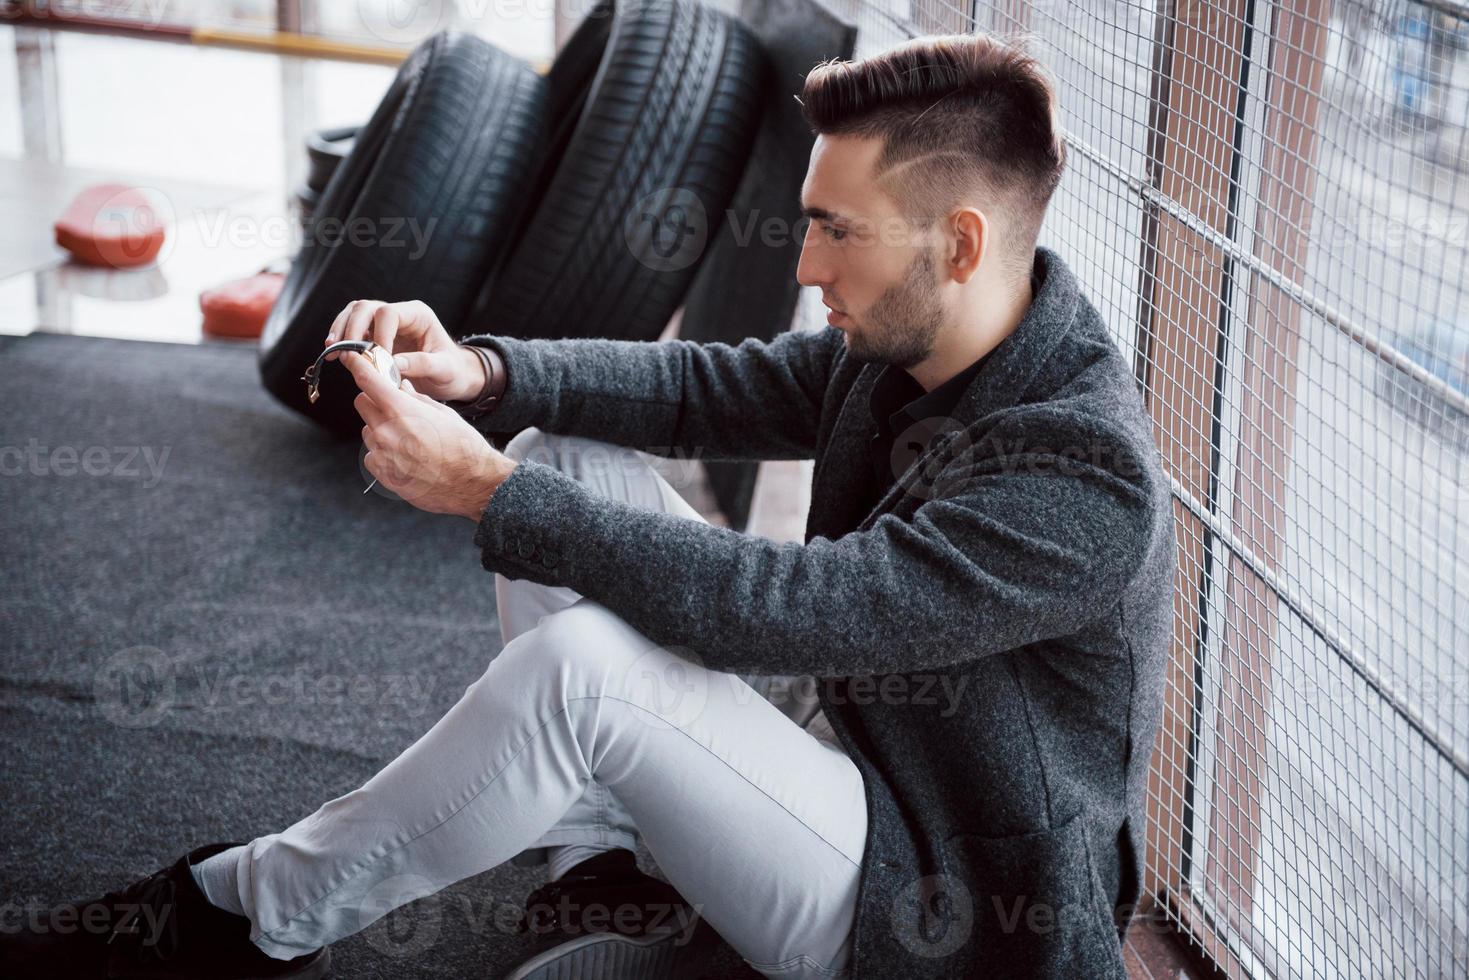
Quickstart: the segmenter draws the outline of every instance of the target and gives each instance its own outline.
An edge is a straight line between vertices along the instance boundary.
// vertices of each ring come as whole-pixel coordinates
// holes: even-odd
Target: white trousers
[[[804,728],[796,719],[815,705],[813,697],[794,698],[782,679],[743,677],[704,669],[692,651],[658,647],[607,608],[574,592],[495,576],[504,645],[481,676],[431,729],[361,787],[324,805],[281,833],[260,837],[241,849],[237,878],[253,941],[272,957],[291,958],[363,929],[392,909],[538,847],[572,857],[644,841],[664,875],[757,972],[773,977],[832,978],[846,973],[868,817],[860,774],[817,713]],[[550,464],[606,496],[695,520],[702,520],[638,451],[528,429],[512,439],[506,455]],[[780,708],[758,690],[786,697]]]

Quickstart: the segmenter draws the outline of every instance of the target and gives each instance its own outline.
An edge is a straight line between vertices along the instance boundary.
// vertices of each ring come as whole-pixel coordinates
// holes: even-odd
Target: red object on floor
[[[200,305],[204,315],[203,332],[215,336],[238,338],[259,338],[271,309],[280,293],[286,277],[282,273],[262,272],[255,275],[227,282],[202,292],[200,296]]]
[[[99,184],[85,189],[71,202],[54,226],[56,242],[81,262],[90,265],[123,268],[145,265],[155,260],[166,238],[165,220],[148,193],[139,188],[121,184]]]

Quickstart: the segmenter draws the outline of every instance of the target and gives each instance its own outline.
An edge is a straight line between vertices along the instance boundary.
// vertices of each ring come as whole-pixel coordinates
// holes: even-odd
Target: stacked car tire
[[[329,128],[315,131],[308,136],[306,145],[309,167],[305,182],[295,193],[295,201],[303,223],[309,222],[332,175],[351,150],[360,127],[355,126]]]
[[[425,41],[406,59],[372,118],[358,131],[322,135],[322,155],[351,142],[341,161],[312,161],[331,173],[308,219],[303,243],[262,337],[260,365],[265,386],[281,400],[332,430],[354,435],[361,423],[350,403],[357,389],[339,366],[324,374],[319,401],[309,404],[300,374],[315,360],[333,318],[353,299],[423,300],[456,336],[488,332],[520,337],[596,336],[654,340],[678,308],[700,264],[708,238],[733,196],[751,149],[768,79],[760,43],[737,20],[694,0],[604,0],[587,15],[544,76],[478,37],[447,31]]]

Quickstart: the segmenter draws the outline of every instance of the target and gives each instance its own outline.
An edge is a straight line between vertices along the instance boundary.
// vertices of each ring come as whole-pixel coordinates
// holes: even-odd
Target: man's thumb
[[[434,365],[429,354],[422,352],[406,352],[393,355],[394,363],[403,377],[423,377],[431,373]]]

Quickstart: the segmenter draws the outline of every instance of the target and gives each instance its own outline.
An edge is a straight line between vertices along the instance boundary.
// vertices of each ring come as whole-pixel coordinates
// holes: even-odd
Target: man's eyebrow
[[[846,216],[826,209],[821,207],[809,206],[803,206],[801,212],[804,217],[827,221],[840,222],[849,220]]]

